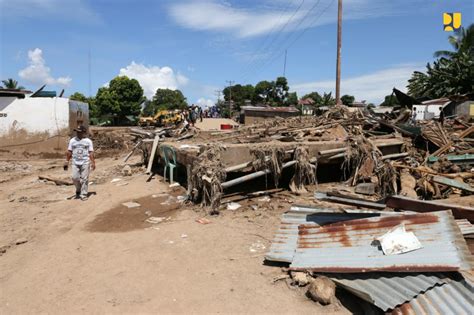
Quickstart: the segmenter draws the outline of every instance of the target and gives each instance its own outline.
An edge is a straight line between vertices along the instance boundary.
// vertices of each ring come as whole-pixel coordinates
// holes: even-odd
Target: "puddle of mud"
[[[96,216],[95,219],[87,224],[86,229],[91,232],[125,232],[154,226],[158,226],[161,224],[152,224],[145,221],[150,217],[171,217],[171,221],[175,217],[181,205],[176,198],[168,204],[162,205],[161,203],[166,202],[170,196],[161,196],[154,198],[150,196],[130,200],[140,204],[140,207],[128,208],[121,204],[103,213]],[[148,210],[152,214],[145,214]]]

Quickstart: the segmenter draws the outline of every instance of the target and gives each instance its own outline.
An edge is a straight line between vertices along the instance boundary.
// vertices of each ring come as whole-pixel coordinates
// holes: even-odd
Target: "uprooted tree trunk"
[[[283,168],[283,163],[285,152],[283,148],[263,146],[260,148],[251,149],[250,153],[256,158],[253,163],[253,167],[255,171],[260,171],[269,170],[271,175],[273,176],[275,187],[278,187],[282,172]],[[268,189],[268,186],[266,181],[266,185]],[[267,178],[267,175],[264,176]]]
[[[290,182],[290,187],[291,191],[297,194],[308,193],[304,185],[313,185],[317,183],[316,172],[317,166],[311,164],[308,149],[304,147],[297,147],[294,152],[294,158],[296,161],[294,175]]]
[[[211,206],[211,214],[217,214],[219,209],[220,203],[223,193],[221,183],[225,181],[226,177],[225,168],[221,160],[221,153],[225,148],[216,144],[210,144],[202,148],[191,170],[191,178],[188,182],[190,186],[188,189],[191,195],[191,199],[195,202],[201,201],[201,206]]]

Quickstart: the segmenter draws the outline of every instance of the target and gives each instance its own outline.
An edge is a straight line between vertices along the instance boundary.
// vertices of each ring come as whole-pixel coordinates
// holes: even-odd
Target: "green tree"
[[[264,80],[265,81],[261,81],[255,86],[253,98],[253,102],[254,104],[261,103],[268,104],[271,99],[273,88],[273,82],[268,81]]]
[[[298,97],[296,92],[291,92],[293,93],[288,93],[288,96],[285,102],[285,105],[288,106],[296,106],[298,103]]]
[[[137,116],[141,110],[141,104],[145,99],[143,94],[143,90],[138,81],[134,79],[130,79],[126,76],[118,76],[110,81],[109,87],[103,87],[98,90],[95,100],[95,104],[97,108],[99,116],[107,115],[111,115],[116,118],[116,123],[122,123],[127,121],[126,116]]]
[[[384,101],[379,105],[381,106],[394,107],[392,106],[399,105],[398,99],[397,98],[394,94],[390,94],[390,95],[385,96]]]
[[[145,106],[143,112],[147,116],[151,116],[155,114],[158,110],[167,109],[185,109],[188,105],[186,99],[180,90],[162,89],[158,88],[152,100],[145,102]]]
[[[335,99],[332,96],[332,92],[328,92],[330,93],[324,93],[322,97],[321,105],[326,106],[335,105],[336,103]]]
[[[427,64],[425,73],[417,71],[414,72],[408,82],[408,94],[415,98],[420,98],[424,97],[433,98],[437,98],[457,94],[473,93],[474,87],[474,24],[472,24],[466,29],[462,28],[453,35],[447,38],[456,51],[437,51],[434,55],[440,58],[432,63]]]
[[[437,51],[433,54],[435,58],[452,58],[460,53],[466,53],[472,56],[474,53],[474,24],[472,24],[466,28],[462,27],[459,29],[455,30],[454,35],[448,36],[448,41],[454,49],[454,51],[449,51],[445,50]]]
[[[18,85],[18,81],[15,80],[11,78],[6,79],[8,80],[2,80],[3,86],[6,89],[14,89],[23,90],[26,88]]]
[[[451,95],[458,94],[472,93],[474,85],[474,59],[466,53],[459,53],[449,59],[441,58],[433,62],[433,64],[428,63],[426,73],[416,71],[408,81],[408,94],[415,98],[420,98],[424,97],[433,98],[438,98]]]
[[[355,97],[350,95],[343,95],[341,98],[342,103],[345,105],[350,105],[355,101]]]
[[[285,105],[288,95],[289,88],[287,79],[284,77],[278,77],[275,82],[272,82],[273,88],[272,86],[271,101],[272,106],[280,106]]]
[[[230,102],[230,96],[232,96],[232,100],[234,105],[234,109],[239,111],[241,106],[244,106],[246,100],[252,100],[254,93],[255,88],[251,84],[245,85],[237,84],[230,87],[226,87],[223,91],[224,99],[226,102]]]
[[[322,103],[322,96],[317,92],[311,92],[311,93],[304,95],[302,99],[304,99],[311,98],[314,102],[315,105],[321,105]]]
[[[81,93],[80,92],[76,92],[69,97],[70,100],[74,100],[87,103],[88,102],[88,98]]]

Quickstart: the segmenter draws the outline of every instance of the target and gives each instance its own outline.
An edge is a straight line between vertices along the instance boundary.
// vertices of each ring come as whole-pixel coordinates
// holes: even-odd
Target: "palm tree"
[[[471,24],[467,29],[463,27],[455,31],[454,35],[449,36],[448,41],[453,47],[455,51],[449,51],[445,50],[437,51],[433,54],[435,58],[445,58],[449,59],[453,57],[459,53],[466,53],[469,55],[474,55],[474,24]]]
[[[10,78],[6,80],[2,80],[2,84],[3,83],[5,89],[17,89],[21,90],[26,89],[22,86],[18,86],[18,81],[15,80],[11,78]]]

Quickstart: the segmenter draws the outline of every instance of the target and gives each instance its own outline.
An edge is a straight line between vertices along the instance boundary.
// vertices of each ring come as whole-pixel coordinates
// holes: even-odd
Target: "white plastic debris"
[[[406,232],[404,223],[393,228],[389,231],[377,239],[381,243],[382,250],[385,255],[393,255],[400,254],[416,250],[422,248],[422,246],[418,239],[413,232]]]
[[[250,248],[249,246],[249,251],[254,253],[255,252],[262,251],[266,249],[266,247],[261,241],[257,241],[257,242],[251,244]]]
[[[181,234],[181,238],[186,238],[189,236],[186,234]]]
[[[120,181],[123,179],[119,178],[115,178],[111,180],[111,183],[115,183]]]
[[[170,205],[178,202],[176,197],[169,195],[171,196],[168,196],[167,200],[166,200],[163,202],[159,204],[163,205]]]
[[[199,149],[199,146],[193,145],[184,144],[180,146],[180,149]]]
[[[227,204],[227,210],[235,211],[236,210],[240,208],[242,206],[239,203],[231,202]]]
[[[128,208],[133,208],[142,206],[140,204],[136,202],[130,201],[131,202],[122,203],[122,205]]]
[[[260,202],[270,202],[270,200],[271,200],[269,196],[265,196],[263,197],[258,199],[257,201]]]
[[[187,200],[188,200],[188,196],[186,195],[181,195],[183,196],[178,196],[177,199],[179,202],[183,202]]]
[[[149,223],[156,224],[160,223],[166,220],[166,218],[164,217],[149,217],[149,218],[145,220],[145,221]]]
[[[181,186],[180,185],[180,184],[176,182],[174,183],[169,185],[170,188],[177,187]]]

